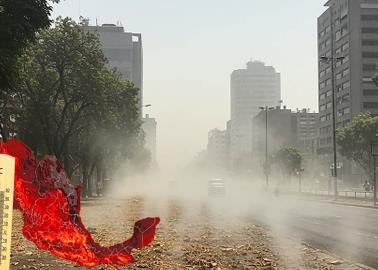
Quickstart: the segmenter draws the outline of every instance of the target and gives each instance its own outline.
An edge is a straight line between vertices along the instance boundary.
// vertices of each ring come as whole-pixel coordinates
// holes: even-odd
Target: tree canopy
[[[91,193],[89,181],[96,170],[101,181],[105,170],[113,170],[120,166],[125,160],[130,159],[140,164],[145,164],[149,159],[149,155],[144,148],[143,134],[140,129],[141,123],[138,111],[138,89],[131,83],[122,79],[118,71],[107,68],[107,61],[102,51],[98,37],[94,34],[84,31],[82,27],[69,18],[58,18],[54,23],[54,27],[42,31],[37,34],[35,42],[30,44],[19,58],[15,65],[17,69],[17,78],[8,96],[14,106],[8,106],[9,113],[14,116],[13,126],[14,133],[39,154],[49,154],[54,155],[63,162],[66,170],[71,176],[80,170],[84,186],[89,188],[84,190],[84,195]]]
[[[48,27],[50,25],[50,21],[49,17],[52,10],[51,4],[54,2],[59,2],[59,0],[0,0],[0,35],[1,39],[0,44],[0,90],[3,90],[12,83],[12,78],[15,72],[14,66],[18,56],[22,53],[22,49],[26,47],[27,43],[35,39],[35,33],[41,29]]]
[[[302,157],[298,150],[295,148],[281,148],[281,149],[274,153],[272,157],[272,163],[282,170],[285,174],[290,175],[291,175],[302,169],[301,167],[302,165]]]
[[[340,153],[348,159],[353,161],[360,165],[369,176],[372,177],[373,171],[371,152],[371,141],[378,140],[378,116],[373,116],[369,113],[362,113],[354,118],[350,124],[343,128],[337,130],[337,141],[339,148]]]

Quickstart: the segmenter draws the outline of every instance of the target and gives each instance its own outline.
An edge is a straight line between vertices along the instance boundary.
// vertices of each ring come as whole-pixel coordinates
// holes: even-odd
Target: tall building
[[[266,66],[264,63],[256,61],[247,62],[247,68],[233,71],[231,75],[231,139],[230,152],[231,164],[235,163],[239,159],[251,155],[252,151],[252,120],[259,112],[259,107],[264,106],[275,107],[279,104],[281,97],[280,74],[276,72],[272,66]]]
[[[334,80],[336,104],[335,108],[336,120],[336,129],[348,124],[353,117],[364,111],[369,111],[374,114],[378,114],[378,88],[371,79],[376,72],[376,68],[378,61],[378,0],[330,0],[325,4],[328,8],[318,19],[318,55],[337,58],[335,62],[334,77],[332,78],[332,71],[330,62],[319,61],[319,140],[318,153],[322,156],[327,157],[333,152],[332,143],[332,136],[333,132],[332,121],[332,80]]]
[[[295,131],[296,137],[296,147],[300,150],[302,154],[311,156],[315,155],[317,146],[318,134],[319,113],[311,112],[307,109],[301,109],[303,110],[298,110],[292,114],[293,118],[294,125],[293,127]]]
[[[213,164],[219,167],[225,168],[227,166],[228,162],[228,137],[227,130],[212,129],[208,134],[208,141],[207,150],[209,161]]]
[[[312,156],[315,154],[318,136],[318,113],[313,113],[306,109],[298,110],[296,112],[284,107],[277,106],[276,108],[273,108],[266,113],[266,111],[262,111],[253,118],[253,152],[255,157],[255,161],[262,161],[265,157],[266,133],[267,128],[268,142],[268,154],[271,154],[283,147],[295,147],[304,156]],[[268,125],[266,125],[266,116],[268,116]]]
[[[141,34],[137,33],[126,32],[122,26],[117,26],[114,24],[104,24],[101,26],[83,26],[86,31],[98,34],[105,55],[109,62],[109,66],[113,68],[114,67],[122,74],[123,78],[133,82],[135,86],[139,89],[139,94],[138,98],[140,115],[142,118],[143,88],[143,64],[142,41]]]
[[[253,148],[254,158],[257,162],[265,160],[266,142],[266,133],[268,136],[268,156],[283,147],[295,147],[296,143],[296,123],[293,119],[293,115],[291,110],[284,107],[283,109],[278,106],[273,108],[266,113],[266,111],[261,111],[254,117],[253,122]],[[268,117],[268,121],[266,123],[266,117]]]
[[[151,153],[151,159],[153,163],[156,163],[156,135],[157,123],[155,118],[150,118],[149,114],[146,114],[145,118],[142,119],[142,128],[144,132],[145,136],[145,146]]]

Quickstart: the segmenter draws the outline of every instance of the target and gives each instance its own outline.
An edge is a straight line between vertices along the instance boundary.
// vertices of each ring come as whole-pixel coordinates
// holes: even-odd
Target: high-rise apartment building
[[[303,109],[301,110],[297,110],[297,112],[293,112],[292,116],[294,124],[293,128],[294,128],[296,136],[296,147],[302,154],[307,155],[314,155],[316,152],[319,128],[318,129],[319,117],[319,113],[312,112],[308,109]]]
[[[374,84],[372,77],[376,72],[376,68],[378,61],[378,0],[330,0],[325,4],[328,8],[318,19],[318,57],[334,58],[334,75],[332,79],[331,62],[319,61],[319,139],[318,152],[321,156],[333,153],[332,142],[333,126],[332,128],[332,80],[334,80],[335,99],[336,129],[348,124],[354,116],[363,111],[369,111],[374,114],[378,114],[378,87]]]
[[[266,106],[271,107],[275,107],[280,103],[281,97],[280,74],[271,66],[266,66],[264,63],[256,61],[247,62],[247,68],[233,71],[231,78],[231,140],[230,151],[231,165],[244,156],[250,156],[252,152],[252,120],[259,112],[259,107]]]
[[[115,67],[121,73],[123,78],[132,82],[139,90],[139,94],[138,98],[139,104],[140,117],[142,117],[143,87],[143,64],[142,41],[141,34],[137,33],[125,32],[124,27],[111,24],[104,24],[101,26],[83,26],[86,31],[98,34],[105,55],[109,62],[109,67]]]

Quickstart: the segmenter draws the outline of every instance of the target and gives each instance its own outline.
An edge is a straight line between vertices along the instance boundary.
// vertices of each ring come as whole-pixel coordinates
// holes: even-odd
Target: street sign
[[[0,255],[0,270],[10,270],[11,241],[12,227],[13,205],[14,180],[15,168],[15,159],[9,155],[0,154],[0,217],[1,231],[0,236],[1,240]]]
[[[338,162],[336,163],[337,165],[337,169],[341,169],[343,167],[343,163],[342,162]],[[333,162],[330,166],[330,169],[333,170],[334,168],[334,164]]]

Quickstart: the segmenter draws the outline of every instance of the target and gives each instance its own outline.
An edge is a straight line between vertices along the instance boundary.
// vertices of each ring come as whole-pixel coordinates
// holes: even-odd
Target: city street
[[[298,237],[313,246],[333,252],[339,255],[365,264],[378,269],[378,210],[366,208],[340,205],[318,202],[302,200],[298,201],[289,197],[274,198],[274,204],[265,204],[269,207],[258,216],[252,218],[266,224],[278,224],[292,235]],[[276,213],[281,213],[278,216],[269,214],[272,210]],[[281,218],[284,217],[284,222]]]
[[[143,197],[138,195],[108,200],[104,198],[98,199],[91,199],[83,202],[82,213],[83,221],[94,233],[95,239],[106,245],[122,241],[130,235],[132,223],[138,219],[151,215],[158,215],[163,219],[158,228],[157,238],[150,247],[134,253],[137,260],[135,264],[126,267],[126,269],[263,269],[367,269],[350,263],[330,253],[313,248],[299,241],[298,236],[309,241],[305,236],[308,230],[312,232],[306,235],[311,239],[315,238],[316,233],[323,235],[318,238],[320,242],[329,243],[325,239],[340,229],[335,228],[329,229],[333,224],[326,222],[322,225],[315,225],[318,221],[327,217],[331,220],[334,210],[328,210],[318,218],[303,213],[292,213],[287,216],[298,225],[289,228],[297,229],[299,234],[294,234],[289,238],[284,232],[284,226],[280,227],[262,226],[256,223],[263,221],[270,222],[274,220],[263,212],[273,213],[273,209],[265,208],[260,208],[261,215],[253,215],[258,221],[247,218],[240,212],[230,212],[230,208],[221,209],[225,200],[216,198],[207,200],[194,200],[180,199],[173,197]],[[22,219],[16,210],[13,233],[11,270],[24,269],[84,269],[57,258],[44,251],[37,250],[32,243],[25,240],[21,234]],[[307,207],[312,206],[315,211],[323,206],[312,203],[302,202]],[[113,269],[109,267],[98,267],[94,269]],[[366,246],[375,244],[372,242],[365,241]],[[254,202],[255,206],[259,208],[259,204]],[[285,211],[290,207],[279,210]],[[361,212],[361,217],[366,212]],[[337,222],[345,220],[341,218]],[[313,228],[319,226],[318,230]],[[292,207],[293,212],[297,211]]]

